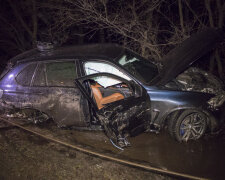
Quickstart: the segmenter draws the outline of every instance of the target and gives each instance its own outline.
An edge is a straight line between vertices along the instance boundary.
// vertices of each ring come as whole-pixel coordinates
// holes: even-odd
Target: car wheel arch
[[[166,113],[160,121],[161,127],[164,127],[168,125],[168,122],[170,118],[172,118],[177,115],[178,117],[183,111],[188,110],[198,111],[200,112],[207,116],[207,127],[210,132],[211,132],[215,131],[216,127],[217,129],[218,123],[215,117],[208,111],[200,108],[186,107],[181,108],[177,107],[179,108],[175,108],[171,110],[172,111]]]

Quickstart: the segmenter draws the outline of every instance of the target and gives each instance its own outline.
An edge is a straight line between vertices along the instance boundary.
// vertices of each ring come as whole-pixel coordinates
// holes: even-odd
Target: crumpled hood
[[[189,38],[184,41],[178,46],[170,51],[167,55],[163,57],[162,61],[163,63],[163,67],[159,74],[159,77],[152,82],[151,84],[163,85],[175,78],[178,75],[188,68],[191,64],[197,60],[212,49],[220,42],[224,40],[224,32],[220,29],[211,28],[207,28],[202,31],[193,35]]]
[[[213,94],[216,95],[207,102],[211,105],[211,108],[217,108],[221,106],[225,103],[225,93],[224,86],[222,81],[212,74],[203,70],[193,67],[191,67],[176,77],[176,79],[179,83],[179,87],[181,90],[188,91],[200,92]]]

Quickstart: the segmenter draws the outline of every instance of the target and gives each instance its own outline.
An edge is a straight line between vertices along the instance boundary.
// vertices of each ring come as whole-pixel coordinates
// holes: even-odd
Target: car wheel
[[[189,140],[196,140],[202,137],[205,133],[207,126],[207,119],[208,117],[202,112],[195,110],[186,110],[180,113],[176,113],[176,115],[170,117],[172,117],[169,122],[168,129],[171,136],[180,142],[184,141],[186,142]]]

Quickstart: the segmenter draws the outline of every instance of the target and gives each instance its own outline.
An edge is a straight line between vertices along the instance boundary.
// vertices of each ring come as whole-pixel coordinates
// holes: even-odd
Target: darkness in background
[[[36,46],[36,41],[53,42],[59,45],[71,45],[95,43],[116,43],[126,47],[151,60],[158,61],[170,50],[192,34],[205,27],[224,27],[224,19],[225,3],[221,0],[210,0],[200,1],[190,0],[186,1],[182,0],[170,0],[165,2],[157,0],[144,0],[140,1],[136,0],[131,1],[129,0],[94,0],[89,2],[86,0],[73,0],[69,3],[62,0],[22,0],[18,1],[12,0],[0,0],[0,56],[1,60],[0,67],[1,72],[6,64],[8,59],[18,54]],[[195,65],[206,70],[209,70],[224,80],[225,54],[224,43],[219,46],[217,51],[213,51],[204,56],[201,61],[198,61]],[[84,9],[91,4],[95,12],[89,11],[91,9]],[[100,17],[107,17],[108,23],[105,18]]]

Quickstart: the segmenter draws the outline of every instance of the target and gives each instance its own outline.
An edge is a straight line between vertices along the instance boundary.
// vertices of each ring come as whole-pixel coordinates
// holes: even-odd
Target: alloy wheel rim
[[[204,132],[206,124],[205,117],[196,112],[196,113],[189,114],[189,115],[184,118],[180,125],[180,136],[182,141],[187,141],[191,139],[197,139],[201,137]]]

